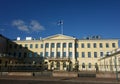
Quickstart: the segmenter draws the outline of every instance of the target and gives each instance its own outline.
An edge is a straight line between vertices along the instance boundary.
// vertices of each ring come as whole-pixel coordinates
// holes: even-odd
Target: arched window
[[[88,66],[88,68],[91,68],[91,63],[89,63]]]
[[[85,68],[85,63],[82,63],[82,68]]]

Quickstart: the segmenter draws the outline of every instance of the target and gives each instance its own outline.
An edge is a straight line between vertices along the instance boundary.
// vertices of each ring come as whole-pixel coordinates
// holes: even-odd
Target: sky
[[[21,39],[24,39],[26,37],[31,37],[36,38],[43,37],[43,38],[48,36],[57,34],[61,34],[61,26],[57,24],[60,20],[63,21],[63,34],[66,35],[73,36],[77,38],[81,38],[89,36],[99,35],[103,38],[120,38],[120,0],[0,0],[0,34],[10,39],[16,39],[17,37],[21,37]]]

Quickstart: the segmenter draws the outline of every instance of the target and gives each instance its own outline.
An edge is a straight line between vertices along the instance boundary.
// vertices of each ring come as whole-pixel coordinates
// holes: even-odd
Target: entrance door
[[[60,62],[57,62],[56,65],[56,70],[60,70]]]

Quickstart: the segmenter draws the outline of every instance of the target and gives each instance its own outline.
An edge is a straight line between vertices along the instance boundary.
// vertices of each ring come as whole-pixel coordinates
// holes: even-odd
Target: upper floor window
[[[106,43],[106,48],[109,48],[109,45],[110,44]]]
[[[75,57],[76,58],[80,57],[79,56],[79,52],[76,52]]]
[[[66,43],[63,43],[63,48],[66,48]]]
[[[90,48],[90,43],[88,43],[87,46],[87,48]]]
[[[104,53],[102,52],[100,52],[100,57],[103,57],[104,55]]]
[[[85,56],[85,52],[82,52],[82,58],[86,57]]]
[[[49,48],[49,43],[46,43],[45,46],[47,48]]]
[[[43,48],[43,44],[41,44],[41,48]]]
[[[60,58],[60,52],[57,52],[57,58]]]
[[[43,57],[43,52],[40,52],[40,57]]]
[[[54,52],[51,52],[51,57],[54,57]]]
[[[97,52],[94,52],[94,57],[97,58]]]
[[[72,58],[72,52],[69,52],[69,58]]]
[[[17,49],[17,44],[16,45],[15,43],[14,48]]]
[[[63,57],[66,57],[66,52],[63,52]]]
[[[34,57],[38,57],[36,56],[38,55],[36,51],[34,54]]]
[[[25,44],[25,48],[29,47],[27,46],[29,45]]]
[[[30,44],[30,48],[33,48],[33,44]]]
[[[91,58],[91,52],[88,52],[88,58]]]
[[[35,44],[35,48],[38,48],[38,44]]]
[[[48,52],[45,52],[45,57],[48,57]]]
[[[32,52],[29,52],[29,57],[32,57]]]
[[[57,48],[60,48],[60,43],[57,43]]]
[[[112,47],[115,48],[116,47],[115,43],[112,43]]]
[[[103,44],[101,42],[99,45],[100,48],[103,48]]]
[[[75,47],[78,48],[78,43],[75,43]]]
[[[96,43],[94,43],[93,46],[95,49],[97,47]]]
[[[54,43],[51,43],[51,47],[54,48]]]
[[[69,43],[69,48],[72,48],[72,43]]]
[[[84,43],[82,43],[81,46],[81,48],[84,48]]]
[[[20,43],[19,48],[22,49],[22,45]]]

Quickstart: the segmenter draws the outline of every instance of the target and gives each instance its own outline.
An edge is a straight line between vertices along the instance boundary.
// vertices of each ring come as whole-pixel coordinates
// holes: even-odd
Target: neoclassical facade
[[[97,36],[92,38],[77,39],[77,38],[61,34],[57,34],[55,35],[49,36],[45,38],[35,39],[30,38],[32,37],[27,37],[26,40],[22,40],[19,38],[13,42],[18,45],[20,46],[18,47],[9,43],[9,49],[10,51],[8,53],[9,55],[20,58],[24,58],[23,61],[25,63],[29,63],[29,64],[33,63],[40,64],[43,62],[48,66],[48,69],[56,70],[60,70],[64,71],[69,70],[73,70],[77,67],[79,70],[83,70],[92,71],[96,70],[96,67],[99,67],[99,64],[98,59],[99,59],[105,56],[110,51],[118,48],[118,39],[103,39]],[[24,48],[24,50],[21,49]]]

